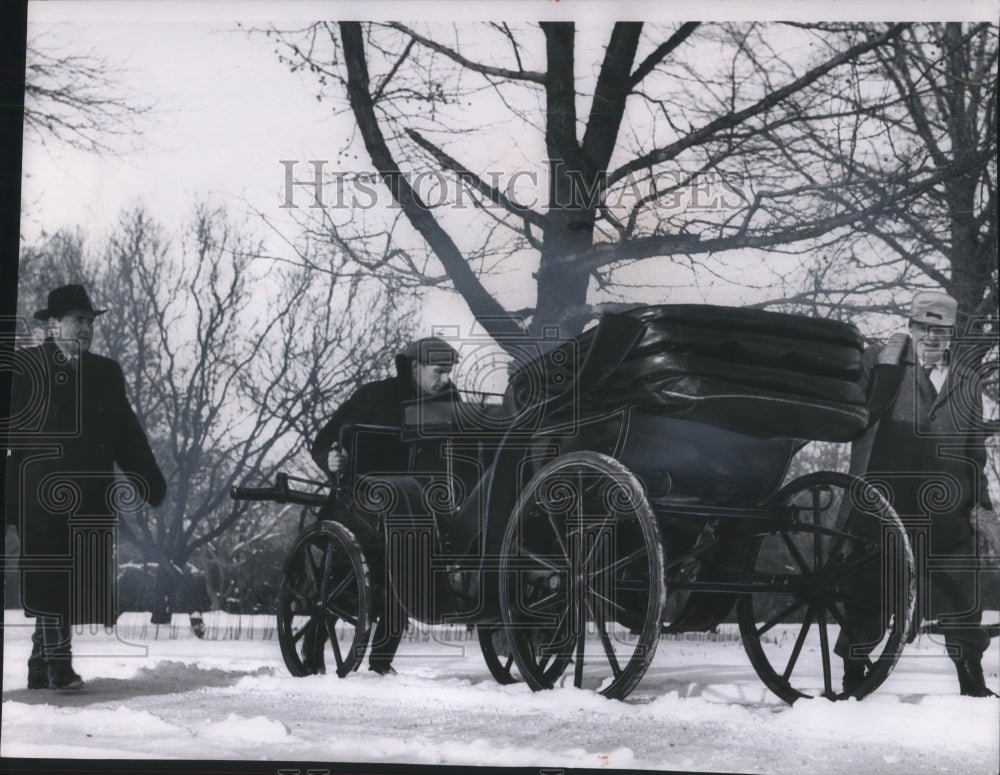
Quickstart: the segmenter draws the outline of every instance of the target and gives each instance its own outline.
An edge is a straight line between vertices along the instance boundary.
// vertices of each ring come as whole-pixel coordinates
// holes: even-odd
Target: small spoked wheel
[[[280,648],[287,668],[295,677],[327,672],[328,658],[332,658],[331,668],[341,677],[358,668],[363,658],[370,632],[372,596],[370,573],[362,549],[350,530],[338,522],[323,521],[301,532],[284,564],[281,582],[277,625]]]
[[[766,686],[789,704],[800,698],[823,697],[834,700],[868,695],[884,682],[895,665],[911,630],[915,601],[914,561],[906,531],[897,514],[874,487],[855,477],[835,472],[817,472],[793,481],[779,491],[768,503],[775,517],[749,539],[744,581],[755,590],[741,597],[737,609],[740,632],[751,663]],[[852,663],[845,674],[845,657]]]
[[[558,457],[538,471],[520,495],[504,535],[500,560],[500,599],[502,620],[515,664],[528,685],[536,691],[567,683],[620,700],[628,695],[648,668],[658,643],[665,597],[663,548],[656,520],[638,480],[620,462],[596,452],[575,452]]]
[[[502,626],[494,625],[479,625],[477,629],[478,638],[485,662],[492,676],[498,683],[505,685],[516,683],[519,679],[515,667],[513,654],[507,642],[505,631]],[[569,658],[560,658],[551,661],[545,671],[545,677],[547,681],[554,682],[560,677],[569,662]]]

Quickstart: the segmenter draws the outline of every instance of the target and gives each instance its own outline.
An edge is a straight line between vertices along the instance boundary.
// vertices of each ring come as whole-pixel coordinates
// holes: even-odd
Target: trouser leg
[[[940,613],[938,617],[938,625],[945,638],[946,651],[955,665],[961,694],[981,697],[996,696],[986,686],[982,668],[982,658],[990,643],[989,633],[982,626],[982,608],[980,596],[974,580],[962,578],[965,574],[943,574],[937,581],[935,590]]]
[[[980,697],[993,697],[997,695],[986,686],[982,665],[982,657],[989,645],[989,636],[983,627],[969,627],[946,632],[946,647],[956,669],[961,695]]]
[[[870,562],[846,578],[844,582],[851,599],[843,605],[843,624],[834,647],[834,652],[844,660],[864,663],[873,649],[882,639],[887,621],[887,616],[883,604],[882,569],[879,562]]]
[[[43,622],[41,618],[36,618],[34,630],[31,637],[32,649],[28,661],[28,689],[34,689],[47,688],[48,682],[47,666],[43,654],[44,641],[43,636]]]
[[[72,651],[71,647],[72,631],[67,617],[45,617],[41,624],[43,645],[43,655],[47,668],[49,684],[57,687],[67,683],[72,679],[77,678],[72,668]]]
[[[390,590],[386,590],[382,608],[382,614],[379,618],[373,638],[369,664],[373,669],[388,668],[394,657],[406,627],[407,619],[405,611]]]

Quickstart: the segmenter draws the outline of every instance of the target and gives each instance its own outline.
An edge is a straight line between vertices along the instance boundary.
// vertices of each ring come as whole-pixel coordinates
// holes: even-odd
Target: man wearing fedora
[[[403,427],[404,406],[414,401],[460,401],[459,394],[451,382],[451,373],[459,354],[449,343],[439,337],[427,337],[410,342],[395,358],[396,376],[361,385],[334,414],[318,433],[311,447],[311,455],[318,466],[330,476],[345,472],[349,464],[354,475],[370,473],[374,462],[380,472],[407,471],[407,449],[397,440],[389,440],[378,447],[377,460],[352,460],[340,443],[341,433],[346,426],[365,424],[399,428]],[[373,638],[368,669],[382,675],[395,673],[391,664],[405,629],[406,613],[388,590],[383,579],[381,609]],[[321,642],[312,648],[320,648],[312,657],[315,667],[322,667]],[[356,532],[365,532],[364,525],[352,525]],[[341,515],[350,523],[351,514]]]
[[[47,325],[43,344],[19,350],[14,353],[9,436],[10,442],[5,503],[7,520],[19,533],[23,610],[36,621],[28,667],[28,689],[76,690],[83,683],[72,667],[71,645],[73,624],[115,624],[115,506],[130,501],[131,493],[118,484],[116,466],[144,500],[155,507],[165,498],[166,484],[144,432],[128,400],[123,372],[117,362],[90,352],[96,318],[107,310],[94,308],[83,285],[66,285],[49,292],[47,306],[33,315]]]
[[[935,619],[957,672],[961,694],[976,697],[997,696],[986,686],[981,659],[989,644],[989,633],[981,626],[982,604],[976,570],[976,538],[973,521],[982,509],[991,509],[985,473],[986,456],[981,385],[972,359],[962,358],[955,341],[957,301],[941,291],[918,292],[912,301],[907,337],[895,335],[892,347],[872,348],[865,360],[900,366],[901,381],[897,392],[871,428],[852,448],[851,470],[886,488],[887,498],[908,529],[917,565],[917,596],[916,625],[921,618]],[[868,665],[867,655],[883,631],[874,605],[866,609],[845,606],[845,616],[852,632],[842,629],[835,650],[844,660],[843,689],[849,693],[863,685]],[[869,591],[880,588],[878,579],[872,579]]]

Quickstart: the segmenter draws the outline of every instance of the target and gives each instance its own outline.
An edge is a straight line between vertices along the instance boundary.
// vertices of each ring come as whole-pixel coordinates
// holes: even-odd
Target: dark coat
[[[896,395],[876,423],[852,449],[852,469],[866,471],[868,478],[888,485],[892,505],[910,529],[929,530],[929,548],[933,555],[951,554],[955,548],[968,546],[972,538],[971,516],[975,505],[990,508],[985,470],[986,456],[981,387],[977,375],[961,357],[953,358],[940,392],[936,394],[929,377],[915,362],[913,350],[909,346],[902,360],[902,380]]]
[[[17,527],[21,546],[22,600],[27,615],[69,615],[71,623],[115,623],[115,528],[117,507],[133,506],[127,490],[117,485],[116,466],[137,488],[142,499],[156,507],[166,495],[166,484],[143,430],[127,398],[123,373],[116,361],[88,352],[81,354],[77,368],[71,367],[54,342],[48,339],[42,345],[17,351],[12,383],[10,448],[5,502],[7,523]]]
[[[884,361],[900,367],[900,386],[873,415],[876,421],[852,448],[851,470],[883,490],[908,530],[917,566],[917,622],[922,618],[950,620],[944,633],[946,646],[966,655],[982,654],[989,644],[989,635],[979,626],[983,601],[977,590],[975,570],[961,570],[975,554],[975,540],[971,523],[976,505],[990,507],[985,474],[985,428],[982,416],[982,390],[977,374],[963,357],[953,357],[946,380],[937,395],[927,374],[915,361],[911,346],[905,347],[901,361],[893,357]],[[845,603],[845,613],[854,634],[853,643],[841,629],[835,652],[847,657],[849,645],[869,649],[883,636],[878,604],[856,607]],[[871,563],[848,579],[858,598],[878,601],[884,592],[880,566]],[[867,368],[882,360],[879,347],[865,353]],[[866,536],[875,543],[882,540],[878,533]],[[878,526],[868,519],[863,524],[873,531]],[[956,557],[955,567],[949,567],[949,557]]]
[[[327,463],[328,454],[334,443],[338,442],[345,426],[361,424],[375,425],[395,429],[403,429],[403,406],[419,397],[411,375],[411,360],[399,354],[396,358],[396,376],[362,385],[336,410],[331,418],[318,433],[311,447],[311,456],[318,466],[329,474]],[[357,448],[365,447],[368,453],[360,461],[357,455],[350,461],[354,473],[365,473],[377,469],[381,471],[406,471],[408,466],[407,451],[397,434],[382,434],[380,439],[376,439],[377,434],[369,434],[369,438]],[[450,384],[447,389],[436,395],[423,399],[431,401],[459,401],[459,394]],[[348,442],[348,451],[352,452],[356,449]]]

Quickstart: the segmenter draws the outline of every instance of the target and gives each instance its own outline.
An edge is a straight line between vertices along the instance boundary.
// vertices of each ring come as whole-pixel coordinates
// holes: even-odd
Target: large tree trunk
[[[549,327],[557,326],[562,337],[579,334],[589,315],[584,314],[591,270],[580,262],[560,260],[568,256],[581,254],[593,245],[597,204],[600,200],[608,166],[616,144],[627,98],[631,91],[630,76],[642,25],[638,23],[615,24],[602,64],[582,145],[577,138],[576,88],[574,67],[575,29],[572,23],[542,23],[547,45],[546,96],[546,143],[549,165],[549,199],[537,281],[537,304],[532,327],[539,336]]]

